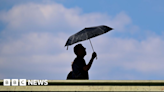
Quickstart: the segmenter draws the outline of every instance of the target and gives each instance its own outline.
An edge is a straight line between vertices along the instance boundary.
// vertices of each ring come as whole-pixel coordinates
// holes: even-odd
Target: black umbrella
[[[89,40],[91,44],[90,38],[92,38],[105,33],[113,29],[109,27],[104,25],[100,25],[102,26],[98,26],[85,28],[77,33],[69,37],[65,45],[66,47],[67,45],[67,49],[68,51],[68,46],[78,42],[83,41],[89,39]],[[94,51],[92,44],[91,43],[92,49]]]

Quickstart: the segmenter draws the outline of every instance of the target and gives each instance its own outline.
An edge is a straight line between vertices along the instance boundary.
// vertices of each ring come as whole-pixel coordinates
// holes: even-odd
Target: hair
[[[74,52],[77,56],[77,52],[82,46],[83,48],[82,44],[77,44],[74,48]]]

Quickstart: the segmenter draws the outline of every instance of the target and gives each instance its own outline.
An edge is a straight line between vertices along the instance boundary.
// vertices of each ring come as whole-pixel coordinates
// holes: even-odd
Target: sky
[[[84,59],[88,63],[93,52],[88,40],[74,44],[68,47],[68,51],[64,45],[69,37],[86,27],[106,25],[115,29],[107,33],[91,39],[92,44],[97,55],[97,59],[95,59],[89,72],[89,79],[92,80],[164,80],[163,66],[164,64],[164,26],[162,26],[164,23],[164,1],[162,0],[0,0],[0,79],[24,79],[37,79],[60,80],[66,80],[67,75],[71,70],[71,64],[76,57],[73,51],[73,47],[77,44],[81,43],[86,48],[87,54]]]

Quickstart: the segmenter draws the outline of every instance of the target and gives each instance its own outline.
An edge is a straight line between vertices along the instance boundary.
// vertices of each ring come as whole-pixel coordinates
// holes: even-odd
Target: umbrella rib
[[[99,26],[98,28],[103,32],[104,32]]]
[[[73,38],[71,42],[72,45],[74,38],[74,37],[73,35]]]
[[[88,40],[88,36],[86,31],[85,33],[87,37]]]

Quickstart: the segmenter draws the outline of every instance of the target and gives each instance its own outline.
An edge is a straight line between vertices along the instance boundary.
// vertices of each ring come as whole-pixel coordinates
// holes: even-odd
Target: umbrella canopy
[[[86,40],[97,36],[105,33],[113,29],[109,27],[104,25],[100,25],[102,26],[98,26],[85,28],[77,33],[69,37],[65,45],[66,46],[68,46],[78,42]],[[91,45],[92,47],[92,44]],[[92,48],[93,50],[93,47]]]

